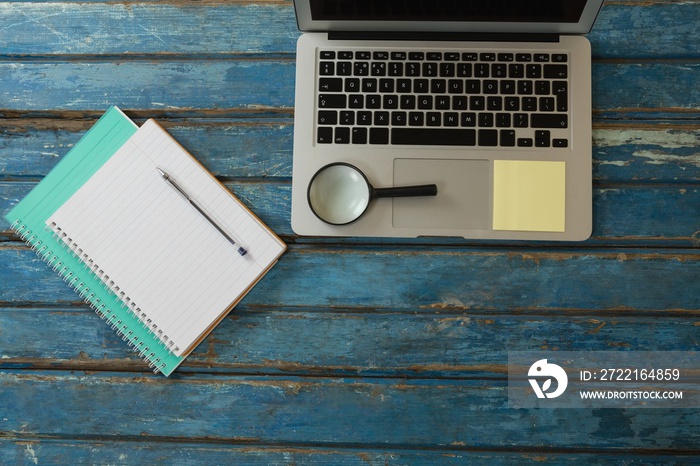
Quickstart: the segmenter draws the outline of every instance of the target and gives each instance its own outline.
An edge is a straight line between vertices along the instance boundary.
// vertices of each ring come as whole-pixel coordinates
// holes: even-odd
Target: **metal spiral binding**
[[[75,276],[51,250],[20,220],[16,220],[10,226],[20,238],[72,288],[76,291],[83,300],[126,342],[128,346],[142,358],[155,373],[161,372],[165,365],[147,345],[136,336],[119,320],[115,312],[100,301],[85,283],[79,281],[79,277]],[[56,235],[55,227],[60,232],[62,231],[53,222],[51,226],[55,237],[61,240],[75,256],[81,259],[76,253],[71,244]],[[113,291],[96,271],[89,267],[92,273],[101,279],[106,289]],[[173,342],[168,340],[163,344],[172,352]],[[129,306],[122,303],[122,306],[132,311],[136,316],[140,318],[138,314]],[[143,325],[151,334],[157,335],[142,321]]]

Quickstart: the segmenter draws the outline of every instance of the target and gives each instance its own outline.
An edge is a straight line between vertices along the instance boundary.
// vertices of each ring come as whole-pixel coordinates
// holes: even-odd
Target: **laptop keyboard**
[[[568,55],[564,53],[450,52],[319,50],[319,78],[317,92],[317,124],[316,141],[320,144],[438,145],[488,147],[568,147],[569,108]]]

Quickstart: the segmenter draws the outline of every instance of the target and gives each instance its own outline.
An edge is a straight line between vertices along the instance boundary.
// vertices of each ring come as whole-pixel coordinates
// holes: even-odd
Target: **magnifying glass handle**
[[[428,185],[424,185],[400,187],[382,188],[374,188],[374,198],[399,197],[435,196],[437,195],[437,187],[434,183]]]

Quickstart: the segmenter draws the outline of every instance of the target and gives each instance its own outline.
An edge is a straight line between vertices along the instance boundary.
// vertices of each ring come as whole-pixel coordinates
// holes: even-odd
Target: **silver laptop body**
[[[604,0],[460,0],[294,0],[300,35],[297,48],[291,228],[299,235],[400,237],[451,236],[478,239],[541,240],[584,240],[590,236],[592,225],[591,57],[589,41],[583,36],[591,28]],[[437,196],[376,199],[358,221],[334,226],[319,219],[309,206],[309,183],[320,168],[337,161],[357,166],[374,187],[436,184]]]

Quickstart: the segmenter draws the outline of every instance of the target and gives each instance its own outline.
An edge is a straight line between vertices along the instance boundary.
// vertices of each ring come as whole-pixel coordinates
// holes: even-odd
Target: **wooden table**
[[[104,463],[117,464],[183,463],[188,464],[431,464],[567,462],[649,464],[692,462],[700,447],[700,412],[696,409],[509,409],[507,393],[508,351],[697,351],[700,347],[700,74],[699,58],[700,2],[696,0],[609,0],[589,37],[593,47],[594,229],[592,238],[584,243],[490,242],[449,239],[381,240],[356,238],[328,239],[295,236],[290,227],[290,210],[296,26],[291,0],[122,2],[60,0],[56,2],[2,2],[0,8],[0,211],[4,214],[42,178],[110,105],[117,105],[139,123],[153,116],[288,243],[290,251],[170,379],[154,374],[0,219],[0,464]]]

